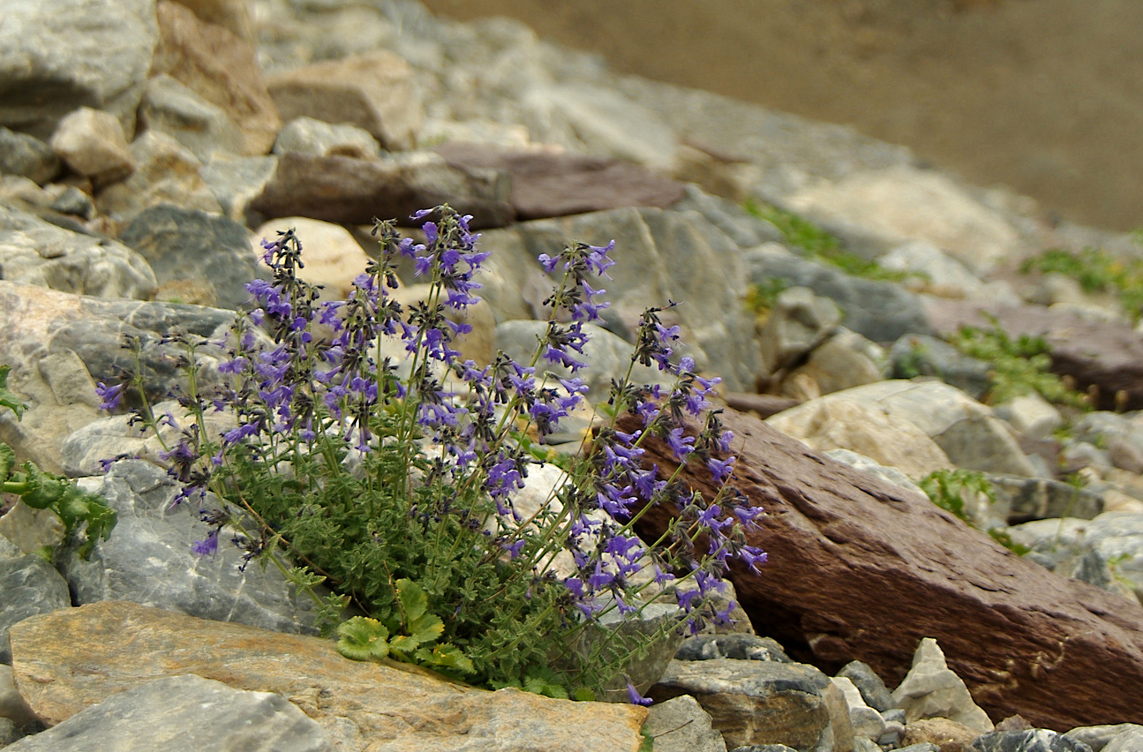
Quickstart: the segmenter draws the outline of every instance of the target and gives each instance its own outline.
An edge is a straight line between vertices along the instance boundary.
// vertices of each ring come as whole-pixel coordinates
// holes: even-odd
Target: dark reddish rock
[[[365,160],[339,156],[322,157],[288,153],[280,158],[276,172],[261,194],[250,204],[250,209],[267,219],[298,216],[345,224],[370,224],[375,216],[384,219],[394,218],[407,225],[413,212],[446,202],[459,211],[473,215],[472,227],[479,228],[506,226],[515,215],[508,203],[508,181],[503,173],[479,169],[463,170],[451,167],[434,155],[427,158],[419,155],[386,161]]]
[[[576,155],[526,151],[505,151],[478,144],[448,143],[436,149],[450,165],[465,168],[491,168],[504,171],[512,176],[512,188],[509,199],[520,219],[525,220],[571,215],[627,207],[667,207],[684,198],[685,190],[682,184],[634,164],[617,160]]]
[[[1053,573],[1006,550],[925,499],[834,461],[777,432],[754,417],[727,410],[723,419],[741,447],[735,481],[752,504],[766,509],[761,530],[751,533],[748,541],[768,551],[769,561],[758,576],[738,566],[731,574],[739,599],[758,633],[776,638],[796,661],[813,663],[832,675],[851,659],[866,662],[892,687],[903,680],[921,637],[937,639],[952,669],[966,682],[976,702],[996,720],[1019,713],[1036,726],[1064,730],[1078,726],[1143,721],[1143,609],[1126,599]],[[669,475],[677,464],[660,441],[649,441],[647,458]],[[655,509],[646,516],[641,534],[658,536],[671,512]],[[684,471],[680,478],[707,494],[712,490],[709,474],[698,469]],[[637,427],[626,417],[623,431]]]
[[[1125,324],[1084,320],[1073,313],[1036,306],[1004,306],[985,304],[978,301],[964,301],[930,298],[924,302],[932,329],[944,334],[955,332],[965,325],[989,328],[993,325],[986,316],[996,316],[997,325],[1013,338],[1023,335],[1042,337],[1050,347],[1051,369],[1056,374],[1073,378],[1081,392],[1096,388],[1098,409],[1143,410],[1143,338]]]
[[[725,396],[725,400],[730,407],[742,412],[753,412],[763,419],[801,404],[796,399],[766,394],[759,394],[740,392],[728,392]]]

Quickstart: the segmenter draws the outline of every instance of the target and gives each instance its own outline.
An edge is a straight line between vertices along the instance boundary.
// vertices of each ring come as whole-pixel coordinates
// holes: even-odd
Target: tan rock
[[[979,733],[956,722],[945,718],[931,718],[912,722],[905,727],[901,745],[906,746],[928,742],[939,747],[942,752],[973,752],[972,743]]]
[[[384,49],[332,61],[324,61],[269,76],[268,87],[282,117],[287,121],[306,116],[332,123],[348,123],[363,128],[377,138],[385,148],[392,150],[412,148],[422,121],[423,110],[411,67],[399,56]]]
[[[325,729],[338,748],[347,752],[398,752],[428,750],[577,752],[581,750],[638,750],[642,741],[639,731],[648,711],[638,706],[556,700],[511,689],[490,692],[444,681],[414,667],[391,663],[354,662],[342,657],[331,640],[272,632],[231,623],[213,622],[124,602],[102,602],[27,619],[10,630],[15,683],[36,715],[52,726],[114,694],[157,678],[193,674],[240,689],[277,693],[295,704]]]
[[[802,441],[811,448],[821,451],[848,449],[868,457],[883,465],[897,468],[912,478],[919,479],[935,470],[953,467],[947,455],[924,431],[909,422],[891,420],[886,410],[874,405],[851,400],[822,398],[767,418],[766,423],[779,431]]]
[[[127,177],[135,168],[135,161],[129,150],[124,131],[119,119],[110,113],[83,107],[76,110],[61,120],[51,140],[51,146],[72,170],[97,182],[106,184]]]
[[[253,40],[250,15],[247,8],[247,0],[173,0],[179,4],[185,6],[194,12],[195,16],[204,22],[217,25],[225,28],[242,40],[249,41]]]
[[[275,240],[279,233],[293,228],[302,246],[302,260],[305,265],[298,273],[299,277],[309,283],[324,286],[327,299],[345,299],[352,290],[354,278],[363,273],[370,259],[353,235],[341,225],[303,217],[286,217],[272,220],[258,227],[251,241],[253,251],[261,264],[264,251],[261,244],[263,240]]]
[[[130,149],[139,166],[129,179],[109,186],[95,196],[98,210],[124,226],[145,209],[163,203],[170,203],[186,209],[200,209],[212,214],[222,214],[221,206],[202,178],[202,164],[170,135],[149,130],[132,143]]]
[[[236,35],[229,27],[236,22],[235,0],[190,0],[183,4],[162,0],[157,7],[160,36],[152,64],[152,75],[167,73],[194,91],[204,99],[222,109],[242,130],[245,137],[245,152],[252,155],[265,154],[270,150],[282,122],[267,90],[253,42]],[[213,19],[226,21],[226,27],[207,22],[196,16],[196,12]]]

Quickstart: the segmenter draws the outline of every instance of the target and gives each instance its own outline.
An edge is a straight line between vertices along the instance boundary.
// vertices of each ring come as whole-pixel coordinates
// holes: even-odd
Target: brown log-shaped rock
[[[735,565],[730,578],[757,632],[780,640],[794,660],[816,664],[831,674],[854,658],[869,663],[892,687],[902,680],[922,637],[936,638],[951,668],[965,681],[977,703],[996,721],[1018,713],[1036,726],[1062,731],[1078,726],[1143,721],[1143,609],[1121,597],[1053,573],[1010,552],[927,500],[834,461],[777,432],[754,417],[727,410],[723,422],[737,435],[733,446],[739,453],[734,482],[752,504],[766,509],[760,530],[749,534],[749,542],[769,552],[761,576]],[[663,442],[648,440],[646,458],[668,474],[678,465]],[[713,494],[710,474],[694,465],[679,476],[697,490]],[[669,510],[652,510],[639,533],[653,539],[668,521]],[[639,424],[628,416],[621,430],[634,430]]]

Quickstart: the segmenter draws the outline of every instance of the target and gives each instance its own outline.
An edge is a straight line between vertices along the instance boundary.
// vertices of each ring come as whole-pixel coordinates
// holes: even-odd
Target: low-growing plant
[[[1021,272],[1028,273],[1034,270],[1046,273],[1059,273],[1078,281],[1085,292],[1091,293],[1104,292],[1116,295],[1124,311],[1136,322],[1143,316],[1143,259],[1121,260],[1103,249],[1087,248],[1077,252],[1060,249],[1050,249],[1039,256],[1027,259],[1021,264]]]
[[[15,451],[5,443],[0,443],[0,491],[17,495],[23,503],[32,508],[50,510],[64,523],[66,539],[78,536],[85,539],[78,549],[79,556],[86,559],[98,541],[108,539],[116,523],[117,514],[97,496],[80,489],[73,480],[46,472],[29,460],[17,466]],[[20,421],[28,406],[7,387],[7,379],[11,369],[8,365],[0,366],[0,407],[11,409]]]
[[[873,260],[866,260],[844,249],[838,239],[827,231],[802,217],[769,204],[760,204],[749,197],[744,203],[745,211],[774,225],[782,234],[787,243],[802,249],[809,258],[822,261],[837,267],[848,274],[874,280],[900,281],[919,275],[909,272],[886,269]]]
[[[985,400],[993,404],[1002,403],[1012,398],[1035,392],[1050,402],[1088,410],[1088,401],[1085,396],[1067,387],[1061,378],[1048,370],[1051,364],[1050,348],[1042,338],[1023,335],[1013,340],[993,319],[991,328],[964,326],[950,340],[965,355],[987,362],[990,366],[989,375],[991,384]]]
[[[168,414],[160,419],[181,429],[181,439],[164,453],[186,503],[212,492],[225,502],[226,513],[203,513],[210,532],[194,549],[209,556],[227,536],[253,560],[278,567],[316,600],[318,583],[333,589],[320,610],[324,627],[340,635],[340,649],[348,658],[388,658],[425,665],[458,679],[489,687],[515,686],[553,696],[585,698],[622,684],[630,662],[679,627],[729,619],[729,609],[714,606],[730,559],[738,558],[756,571],[766,555],[744,538],[760,513],[728,485],[708,500],[641,461],[649,436],[665,441],[681,461],[703,464],[719,483],[732,474],[731,439],[705,398],[716,383],[695,373],[693,360],[674,356],[679,327],[663,326],[655,307],[643,313],[628,371],[612,384],[604,419],[586,437],[579,453],[560,462],[567,472],[538,506],[521,505],[517,496],[533,466],[550,456],[542,442],[584,399],[586,388],[578,378],[558,378],[543,369],[548,363],[579,371],[589,323],[603,307],[598,279],[607,277],[610,248],[575,244],[539,263],[559,280],[545,305],[553,311],[530,362],[517,363],[500,352],[488,366],[461,359],[453,338],[471,329],[445,315],[476,303],[474,276],[488,254],[478,251],[466,217],[445,206],[417,213],[427,242],[400,237],[392,220],[375,224],[381,253],[356,280],[348,301],[319,302],[319,291],[299,278],[302,245],[291,231],[263,244],[273,280],[250,283],[255,309],[238,318],[223,346],[230,352],[218,368],[222,386],[212,392],[200,387],[193,367],[198,341],[183,337],[189,358],[184,425]],[[388,292],[399,284],[394,269],[404,256],[431,288],[426,300],[403,308]],[[669,592],[679,609],[676,618],[645,622],[643,630],[603,629],[601,618],[639,619],[647,603]],[[121,385],[100,388],[109,407],[129,387],[140,418],[158,432],[140,367]],[[659,539],[645,543],[633,533],[637,521],[658,503],[680,511]],[[635,385],[630,377],[634,364],[654,365],[674,379],[674,388]],[[238,426],[212,438],[203,417],[211,409],[233,411]],[[616,417],[627,412],[642,418],[642,429],[628,435],[617,429]],[[386,343],[401,343],[406,359],[385,357]],[[360,614],[341,622],[346,607]],[[629,684],[632,701],[643,700]]]
[[[779,277],[772,277],[763,282],[749,286],[745,299],[748,308],[755,316],[759,323],[764,323],[770,312],[774,307],[780,294],[789,287],[788,281]]]
[[[996,501],[995,489],[984,473],[967,469],[959,468],[951,470],[947,469],[936,470],[920,480],[919,485],[934,504],[951,513],[974,528],[978,528],[977,522],[967,510],[966,506],[969,500],[965,494],[975,497],[983,494],[991,503]],[[1029,548],[1012,540],[1010,534],[1002,528],[994,527],[986,531],[994,540],[1022,557],[1029,552]]]

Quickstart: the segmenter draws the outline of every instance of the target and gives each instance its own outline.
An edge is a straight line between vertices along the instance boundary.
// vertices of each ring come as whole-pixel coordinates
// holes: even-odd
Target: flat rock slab
[[[683,199],[685,192],[683,184],[634,164],[614,159],[544,152],[500,150],[480,144],[450,143],[436,149],[450,165],[465,168],[491,168],[504,171],[511,175],[512,187],[509,200],[521,220],[538,219],[627,207],[652,207],[665,208]]]
[[[736,568],[730,579],[757,632],[777,638],[794,660],[815,664],[832,674],[849,660],[863,660],[892,685],[900,682],[922,637],[935,637],[945,652],[949,667],[964,680],[977,703],[995,720],[1019,714],[1036,726],[1064,730],[1077,726],[1143,720],[1143,709],[1136,700],[1143,692],[1143,608],[1086,584],[1061,577],[1013,554],[925,499],[845,466],[779,433],[752,417],[727,410],[723,417],[739,453],[735,481],[750,503],[766,510],[761,529],[747,538],[770,554],[761,576]],[[668,475],[676,465],[668,448],[656,441],[647,441],[647,458]],[[706,494],[712,491],[709,474],[699,469],[684,471],[679,478]],[[643,534],[653,534],[667,523],[668,510],[649,512]],[[619,426],[625,432],[637,427],[628,419]]]
[[[108,601],[27,619],[10,630],[16,684],[34,712],[48,725],[58,724],[115,693],[130,690],[158,678],[193,674],[243,690],[278,693],[325,729],[333,743],[346,752],[411,752],[428,749],[460,752],[570,752],[582,750],[638,750],[642,741],[639,731],[648,711],[638,706],[556,700],[509,689],[494,692],[448,683],[408,666],[351,661],[342,657],[331,640],[271,632],[241,625],[208,621],[125,602]]]
[[[1078,389],[1085,391],[1094,386],[1098,389],[1096,408],[1104,410],[1137,410],[1143,408],[1143,337],[1126,324],[1085,320],[1073,313],[1036,306],[1003,306],[967,301],[926,298],[925,307],[932,328],[942,334],[955,332],[965,325],[988,328],[993,326],[986,316],[995,316],[997,325],[1013,338],[1023,335],[1042,337],[1050,348],[1052,373],[1074,377]],[[1118,404],[1116,394],[1123,391],[1123,404]]]

